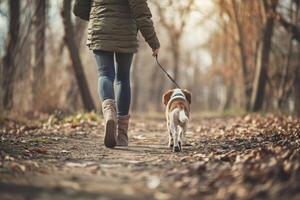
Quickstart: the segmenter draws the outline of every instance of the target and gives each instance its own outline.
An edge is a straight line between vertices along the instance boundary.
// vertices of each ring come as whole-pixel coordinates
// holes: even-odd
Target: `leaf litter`
[[[164,120],[152,118],[135,117],[131,120],[130,133],[130,146],[123,148],[108,149],[103,146],[103,120],[94,113],[84,113],[64,118],[60,115],[52,115],[45,122],[30,124],[7,120],[0,128],[0,184],[11,184],[17,186],[25,183],[30,187],[38,184],[45,188],[59,187],[63,191],[78,191],[85,194],[81,199],[90,199],[90,192],[100,197],[104,196],[108,199],[119,199],[127,195],[140,199],[234,199],[287,199],[300,199],[300,124],[299,119],[291,117],[268,115],[248,115],[240,117],[212,118],[205,118],[193,119],[188,130],[183,152],[176,154],[166,147],[168,139]],[[44,190],[44,194],[39,199],[46,199],[52,197],[52,193]],[[58,199],[73,199],[68,193],[61,193]],[[14,195],[0,189],[0,198],[9,195],[12,199]],[[32,193],[32,199],[39,194]],[[21,192],[21,196],[28,197]]]

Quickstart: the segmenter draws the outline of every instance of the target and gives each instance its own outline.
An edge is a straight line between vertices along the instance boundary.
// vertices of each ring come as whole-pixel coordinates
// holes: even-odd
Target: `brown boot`
[[[129,120],[130,116],[128,115],[124,116],[118,116],[118,130],[117,145],[120,146],[128,146],[128,128]]]
[[[115,147],[117,143],[116,130],[117,117],[116,110],[116,106],[115,101],[111,99],[108,99],[102,102],[102,109],[103,115],[105,122],[105,134],[104,143],[106,147],[111,148]]]

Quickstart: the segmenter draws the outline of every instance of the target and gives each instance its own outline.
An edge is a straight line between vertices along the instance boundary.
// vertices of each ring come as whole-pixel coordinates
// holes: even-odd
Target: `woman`
[[[152,16],[146,0],[92,0],[88,33],[88,40],[87,44],[94,53],[98,67],[98,72],[99,76],[98,83],[98,89],[100,98],[102,102],[102,110],[105,122],[105,134],[104,143],[106,147],[112,148],[116,146],[128,146],[128,125],[130,116],[129,111],[131,97],[130,80],[130,67],[132,62],[133,54],[137,52],[138,45],[137,38],[137,31],[139,30],[153,51],[153,56],[157,56],[160,46],[160,44],[155,32],[151,18]],[[115,82],[115,91],[114,89]]]

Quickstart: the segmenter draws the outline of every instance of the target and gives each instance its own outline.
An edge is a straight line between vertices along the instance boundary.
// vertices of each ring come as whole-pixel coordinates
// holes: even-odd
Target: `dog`
[[[169,142],[168,146],[169,148],[173,148],[173,152],[178,152],[182,150],[183,142],[184,137],[186,132],[190,117],[191,94],[189,91],[176,88],[177,89],[170,90],[166,92],[163,96],[163,103],[166,107],[166,113],[167,125],[169,136]]]

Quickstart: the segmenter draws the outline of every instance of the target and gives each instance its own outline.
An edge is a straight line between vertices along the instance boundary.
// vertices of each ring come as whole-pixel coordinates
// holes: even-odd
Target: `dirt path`
[[[164,118],[148,118],[136,117],[131,121],[130,132],[130,146],[125,148],[106,149],[103,145],[102,122],[92,117],[84,118],[80,116],[61,122],[51,119],[46,123],[39,125],[21,124],[8,121],[1,124],[0,157],[0,199],[64,199],[200,199],[300,199],[300,127],[299,120],[290,118],[248,116],[231,118],[193,119],[186,137],[187,142],[182,153],[174,153],[166,147],[167,136]]]

